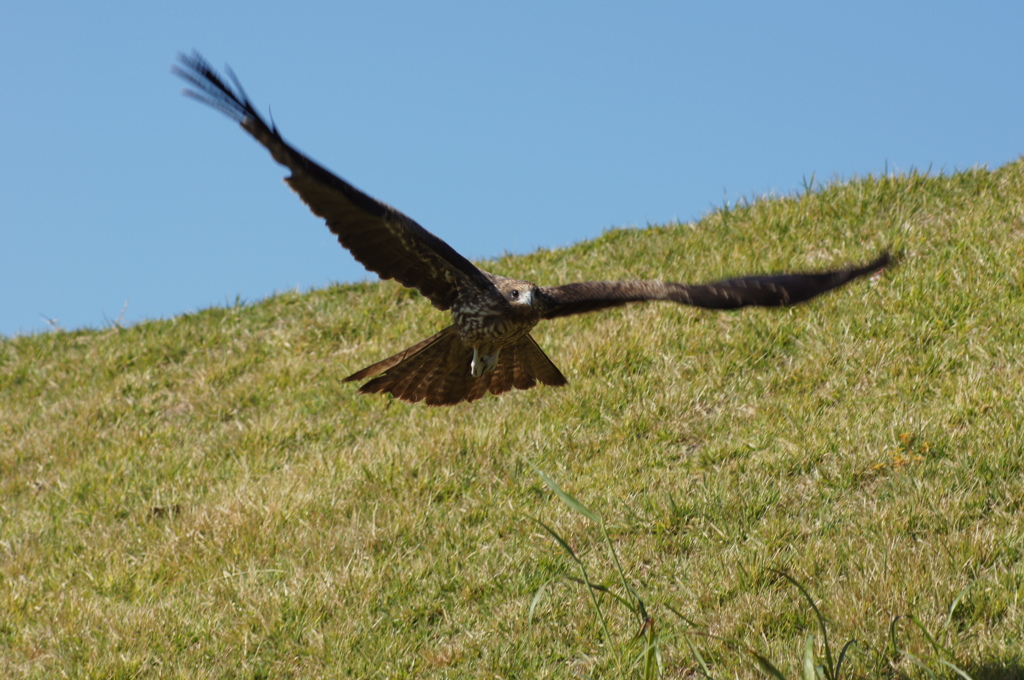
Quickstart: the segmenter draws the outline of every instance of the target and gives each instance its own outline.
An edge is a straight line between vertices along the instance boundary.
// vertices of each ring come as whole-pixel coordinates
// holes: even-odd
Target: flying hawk
[[[500,394],[513,388],[529,389],[539,382],[559,387],[568,381],[529,334],[538,321],[649,300],[665,300],[710,309],[733,309],[746,306],[782,306],[800,303],[885,267],[890,260],[887,252],[866,265],[818,273],[754,275],[697,285],[658,281],[602,281],[543,287],[528,281],[497,276],[475,266],[443,241],[399,211],[367,195],[297,151],[254,108],[234,74],[228,70],[233,86],[225,82],[197,52],[181,56],[172,71],[194,86],[184,93],[227,114],[271,152],[272,158],[292,171],[286,182],[368,270],[421,292],[438,309],[451,311],[453,323],[429,338],[349,376],[346,381],[371,379],[360,387],[360,393],[389,393],[404,401],[443,405],[476,400],[489,393]]]

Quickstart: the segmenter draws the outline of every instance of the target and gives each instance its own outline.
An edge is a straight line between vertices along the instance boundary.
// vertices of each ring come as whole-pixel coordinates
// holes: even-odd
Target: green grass
[[[848,639],[841,677],[956,677],[953,665],[975,679],[1024,678],[1024,160],[993,171],[978,169],[945,176],[870,177],[721,209],[697,223],[611,231],[577,246],[485,263],[491,270],[548,284],[595,278],[666,278],[693,282],[755,271],[815,268],[868,259],[890,245],[901,260],[889,271],[798,308],[719,314],[668,305],[635,307],[541,324],[535,337],[571,381],[565,389],[541,388],[441,410],[358,393],[341,378],[438,330],[448,318],[393,282],[340,286],[128,327],[51,333],[0,340],[0,676],[13,678],[564,677],[763,677],[756,653],[786,677],[800,677],[807,655],[824,665],[823,621],[834,661]],[[528,462],[600,520],[598,524],[564,501]]]

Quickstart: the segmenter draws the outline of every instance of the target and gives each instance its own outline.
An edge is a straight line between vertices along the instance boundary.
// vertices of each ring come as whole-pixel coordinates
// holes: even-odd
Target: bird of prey
[[[349,376],[346,381],[370,380],[360,387],[361,393],[389,393],[398,399],[438,406],[476,400],[489,393],[500,394],[513,388],[528,389],[540,382],[552,386],[566,385],[566,379],[529,334],[538,321],[620,306],[626,303],[663,300],[710,309],[732,309],[748,306],[784,306],[800,303],[885,267],[890,260],[887,252],[867,264],[818,273],[754,275],[702,284],[687,284],[659,281],[597,281],[548,286],[492,274],[475,266],[448,244],[399,211],[372,198],[297,151],[254,108],[234,74],[229,69],[230,85],[197,52],[181,56],[172,71],[190,83],[184,93],[227,114],[269,151],[273,158],[292,172],[285,180],[359,262],[383,279],[393,279],[420,292],[438,309],[450,311],[453,323],[427,339]]]

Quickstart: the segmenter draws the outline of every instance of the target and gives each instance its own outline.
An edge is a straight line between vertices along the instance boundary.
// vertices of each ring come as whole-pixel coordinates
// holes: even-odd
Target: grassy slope
[[[519,456],[525,456],[605,518],[626,573],[654,615],[667,675],[675,678],[695,669],[681,632],[697,630],[739,640],[793,673],[814,619],[797,591],[765,568],[784,568],[818,597],[835,643],[854,637],[871,645],[850,651],[851,671],[878,677],[888,666],[887,636],[893,616],[912,612],[975,678],[1024,677],[1024,507],[1021,320],[1024,316],[1024,160],[993,171],[973,170],[946,177],[869,178],[720,211],[695,224],[613,231],[575,247],[486,263],[491,270],[548,283],[594,278],[708,279],[751,271],[822,267],[870,257],[889,244],[903,257],[896,269],[800,308],[715,314],[667,305],[637,307],[543,324],[535,336],[571,381],[565,389],[540,388],[442,410],[358,395],[341,377],[431,333],[448,320],[415,295],[391,283],[341,286],[121,329],[53,333],[0,340],[0,674],[5,676],[140,677],[528,677],[603,676],[626,672],[619,655],[639,627],[625,608],[605,601],[612,641],[605,641],[584,588],[560,577],[578,573],[564,552],[531,518],[540,518],[572,543],[596,579],[614,586],[614,569],[597,528],[558,500]],[[694,637],[717,677],[754,676],[750,657],[713,638]],[[940,656],[905,619],[897,642],[937,667]],[[528,611],[535,591],[551,581],[530,625]],[[905,657],[896,664],[911,675],[919,673]],[[686,626],[665,605],[687,616],[697,627]],[[953,599],[972,583],[949,619]]]

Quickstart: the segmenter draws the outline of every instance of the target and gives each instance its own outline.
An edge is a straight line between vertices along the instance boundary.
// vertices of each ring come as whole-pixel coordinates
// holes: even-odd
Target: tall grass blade
[[[903,655],[920,668],[931,678],[938,680],[941,677],[914,655],[903,650]]]
[[[601,526],[605,539],[607,543],[623,587],[631,594],[636,603],[636,607],[631,607],[631,610],[638,614],[641,621],[646,621],[650,619],[648,612],[642,599],[637,592],[631,585],[625,575],[616,551],[605,526],[602,521]]]
[[[972,581],[963,588],[954,599],[950,607],[944,627],[944,628],[948,629],[952,624],[953,617],[962,599],[977,581]]]
[[[841,668],[845,659],[848,650],[853,646],[857,644],[857,639],[850,639],[843,646],[839,654],[834,671],[834,674],[830,680],[840,680]]]
[[[569,544],[554,530],[542,521],[536,518],[530,518],[548,532],[570,557],[579,564],[583,564]]]
[[[974,680],[971,676],[961,669],[955,665],[949,662],[940,659],[939,662],[949,668],[958,675],[965,680]]]
[[[545,484],[565,503],[576,512],[583,515],[594,522],[600,524],[601,520],[599,516],[584,505],[577,499],[565,491],[555,482],[551,479],[536,465],[530,460],[524,456],[521,457],[535,470]]]
[[[585,564],[577,555],[563,538],[555,531],[537,518],[531,518],[547,531],[571,557],[575,561],[579,567],[584,583],[588,586],[587,590],[591,597],[592,605],[599,620],[606,641],[610,643],[612,639],[599,601],[594,591],[604,587],[600,586],[595,586],[590,579]]]
[[[817,680],[815,668],[814,649],[814,640],[813,636],[808,636],[805,642],[805,647],[803,659],[803,676],[804,680]]]
[[[889,658],[890,664],[895,664],[899,657],[900,653],[897,641],[898,622],[901,617],[898,615],[891,620],[889,627]]]
[[[535,611],[539,603],[544,599],[547,592],[547,588],[551,581],[551,578],[542,584],[535,592],[528,611],[528,624],[532,626]]]
[[[816,617],[823,639],[825,654],[826,670],[826,675],[830,680],[834,680],[832,673],[832,669],[834,668],[828,636],[827,627],[823,616],[817,607],[812,597],[802,584],[792,577],[787,573],[780,570],[771,569],[771,571],[781,576],[797,587],[809,604]]]
[[[756,660],[761,670],[767,675],[778,680],[786,680],[785,676],[765,657],[750,649],[749,652]]]
[[[907,616],[910,620],[922,633],[935,650],[936,652],[949,658],[955,658],[952,652],[943,646],[936,640],[922,623],[912,614]]]
[[[684,641],[690,652],[692,654],[705,677],[710,679],[712,676],[707,664],[704,659],[703,656],[684,631],[683,636]]]
[[[596,591],[607,595],[623,606],[631,612],[635,609],[633,603],[629,600],[618,594],[606,586],[598,583],[588,582],[576,577],[570,576],[565,576],[568,580],[585,586]]]

